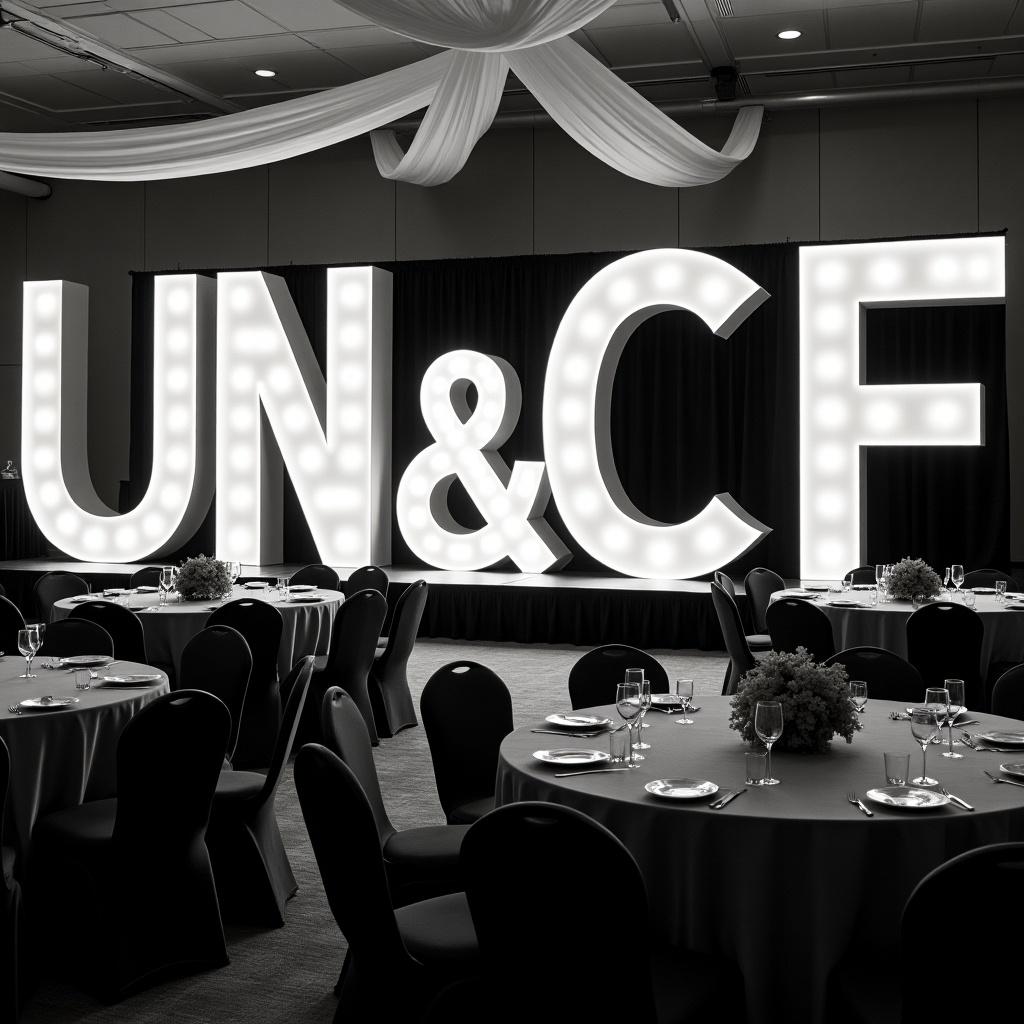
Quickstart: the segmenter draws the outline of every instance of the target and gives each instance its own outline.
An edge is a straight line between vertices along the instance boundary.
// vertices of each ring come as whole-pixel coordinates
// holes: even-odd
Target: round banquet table
[[[830,971],[850,949],[865,966],[896,962],[901,909],[913,888],[927,872],[960,852],[989,843],[1024,840],[1024,788],[994,784],[981,773],[984,767],[998,774],[1000,762],[1024,761],[1024,748],[1017,756],[959,748],[966,755],[959,762],[942,758],[934,744],[928,751],[928,772],[977,809],[972,813],[949,805],[930,810],[896,810],[865,800],[875,813],[870,820],[846,800],[846,793],[885,785],[882,751],[910,752],[912,778],[920,774],[921,748],[911,737],[909,723],[887,717],[899,704],[870,700],[852,745],[839,738],[827,755],[773,753],[773,771],[781,785],[750,788],[719,811],[708,808],[709,800],[669,801],[646,794],[643,784],[661,778],[709,779],[725,790],[744,787],[744,743],[728,726],[729,697],[704,697],[692,726],[675,725],[677,714],[648,713],[646,758],[635,771],[555,778],[556,768],[532,758],[535,750],[562,747],[608,750],[606,736],[574,740],[517,729],[502,742],[496,784],[498,804],[537,799],[575,807],[608,827],[634,855],[648,885],[652,927],[661,939],[695,950],[726,955],[739,963],[745,982],[749,1022],[821,1022],[826,1019],[825,998]],[[979,723],[970,730],[1000,727],[1024,731],[1022,723],[971,712]],[[631,928],[626,900],[615,927]],[[614,707],[597,709],[618,722]]]
[[[43,668],[38,657],[33,661],[33,679],[17,678],[25,669],[25,660],[17,656],[0,657],[0,685],[3,695],[0,711],[0,734],[9,748],[12,763],[11,782],[5,819],[4,842],[14,847],[23,865],[28,854],[32,829],[38,817],[57,810],[116,794],[116,752],[118,739],[125,724],[142,706],[170,690],[166,675],[152,667],[120,660],[110,670],[119,674],[158,673],[160,681],[132,688],[108,687],[95,684],[89,690],[75,690],[75,673]],[[48,695],[76,697],[78,703],[59,710],[12,713],[7,709],[24,700]],[[95,670],[102,676],[105,669]]]
[[[181,653],[187,642],[205,627],[212,612],[228,600],[247,599],[261,600],[271,604],[281,612],[283,621],[282,636],[278,654],[278,674],[283,680],[296,660],[309,654],[327,654],[334,617],[344,598],[343,592],[317,589],[299,600],[277,600],[276,591],[236,586],[225,602],[205,601],[172,601],[160,609],[158,594],[133,592],[121,595],[120,600],[138,614],[143,626],[148,658],[155,664],[173,667],[175,678],[179,678]],[[59,619],[69,616],[81,598],[64,598],[54,604],[53,617]],[[103,599],[101,594],[93,594],[89,599]]]
[[[824,593],[813,599],[814,603],[823,610],[831,621],[837,650],[860,646],[880,647],[907,658],[906,622],[914,610],[909,601],[895,601],[881,605],[870,605],[870,591],[851,591],[847,593]],[[980,661],[981,679],[986,678],[990,665],[997,662],[1016,663],[1024,661],[1024,607],[1016,608],[999,604],[993,595],[977,594],[975,610],[981,618],[984,628]],[[772,594],[772,600],[797,594],[802,591],[785,590]],[[835,602],[857,602],[854,606]]]

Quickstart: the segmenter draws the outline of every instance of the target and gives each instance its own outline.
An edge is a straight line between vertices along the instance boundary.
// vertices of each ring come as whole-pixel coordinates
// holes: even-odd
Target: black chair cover
[[[512,701],[506,684],[492,671],[479,663],[464,661],[444,665],[430,677],[421,694],[420,708],[431,756],[439,801],[449,824],[471,824],[494,807],[494,790],[500,743],[513,729]]]
[[[986,568],[971,571],[966,573],[962,584],[962,589],[970,589],[976,587],[987,587],[994,588],[996,583],[1000,581],[1005,582],[1007,591],[1020,592],[1020,584],[1012,575],[997,569]]]
[[[941,687],[945,678],[960,678],[964,680],[967,707],[972,710],[982,710],[984,703],[980,674],[980,658],[983,635],[983,624],[977,613],[961,604],[949,602],[936,602],[922,606],[907,619],[906,628],[908,659],[920,672],[925,687]]]
[[[177,688],[202,690],[213,694],[221,699],[231,714],[231,727],[227,748],[228,761],[234,755],[252,667],[252,656],[247,642],[239,631],[228,625],[214,625],[206,627],[190,639],[182,650]]]
[[[47,623],[51,622],[53,604],[64,598],[83,595],[91,591],[85,580],[72,573],[64,571],[50,571],[37,578],[33,589],[36,606],[40,622]]]
[[[917,669],[907,661],[894,653],[880,648],[865,646],[845,649],[825,660],[826,665],[843,664],[851,680],[862,680],[868,684],[868,699],[891,700],[916,704],[924,699],[925,685]]]
[[[221,772],[213,802],[207,839],[223,913],[228,920],[274,927],[284,926],[284,907],[298,888],[281,836],[275,810],[275,798],[282,774],[290,756],[313,669],[313,656],[308,656],[295,663],[286,685],[288,696],[273,756],[267,774],[226,769]]]
[[[428,584],[423,580],[419,580],[408,586],[396,603],[385,649],[371,663],[369,679],[369,691],[376,729],[379,736],[389,738],[403,729],[418,725],[407,675],[408,662],[414,648],[428,594]]]
[[[344,592],[347,599],[363,589],[375,589],[387,598],[388,577],[384,570],[374,565],[368,565],[356,569],[349,575],[344,585]]]
[[[669,684],[667,674],[664,668],[653,656],[642,650],[625,645],[610,644],[595,648],[580,657],[569,672],[568,685],[571,706],[574,710],[615,703],[617,685],[625,680],[626,668],[641,668],[650,684],[652,693],[669,693]]]
[[[869,566],[865,565],[853,569],[846,573],[844,578],[849,578],[852,585],[876,584],[876,571],[875,566]]]
[[[45,630],[43,643],[37,653],[42,657],[66,657],[92,654],[114,656],[114,640],[104,627],[89,619],[72,617],[50,623]]]
[[[832,624],[826,613],[814,605],[797,598],[780,598],[770,605],[767,612],[767,624],[773,647],[776,651],[794,653],[799,645],[806,648],[813,660],[821,663],[836,653]]]
[[[252,658],[252,667],[232,762],[235,769],[265,769],[270,763],[281,722],[281,698],[277,662],[283,630],[283,621],[279,610],[266,602],[244,598],[227,602],[211,614],[206,626],[226,625],[236,629],[246,639]]]
[[[719,570],[714,572],[714,580],[735,602],[737,598],[735,583],[729,575]]]
[[[992,692],[991,703],[991,712],[996,715],[1013,718],[1024,721],[1024,664],[1017,665],[1003,673],[996,682]]]
[[[311,585],[321,589],[340,590],[340,579],[337,571],[324,564],[315,563],[304,566],[291,575],[290,580],[291,585]]]
[[[22,614],[15,604],[6,597],[0,596],[0,650],[9,655],[16,655],[18,651],[18,632],[26,627],[26,623]]]
[[[141,586],[159,586],[162,570],[162,566],[147,566],[134,571],[129,578],[128,585],[129,588],[135,588]]]
[[[713,581],[710,585],[713,603],[722,633],[725,647],[730,659],[722,691],[723,695],[735,694],[740,678],[755,666],[755,659],[747,643],[737,605],[723,588]]]
[[[107,601],[96,600],[76,605],[69,617],[89,620],[103,627],[113,640],[115,658],[122,660],[148,664],[148,657],[142,623],[134,612],[123,606]]]
[[[729,575],[721,571],[715,571],[713,580],[731,597],[739,610],[739,605],[734,582]],[[770,649],[771,645],[770,637],[764,631],[752,633],[746,633],[746,640],[752,650],[763,650]],[[751,607],[751,603],[748,595],[747,602],[747,608]],[[744,615],[741,610],[741,620]]]
[[[745,578],[744,587],[750,605],[755,633],[764,634],[770,632],[767,626],[766,614],[770,603],[771,595],[786,588],[784,579],[772,570],[761,567],[756,567],[748,572]]]
[[[21,932],[21,886],[14,876],[15,854],[13,848],[3,845],[3,828],[11,775],[11,759],[6,743],[0,737],[0,865],[2,869],[2,879],[0,883],[0,1024],[12,1024],[17,1020],[20,1009]]]

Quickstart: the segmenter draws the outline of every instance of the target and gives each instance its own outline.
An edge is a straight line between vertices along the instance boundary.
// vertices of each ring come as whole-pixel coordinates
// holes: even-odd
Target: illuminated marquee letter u
[[[741,556],[770,530],[743,510],[728,493],[716,495],[695,518],[673,525],[662,524],[642,514],[627,497],[615,468],[610,433],[610,410],[612,386],[621,353],[636,327],[657,313],[677,308],[693,310],[717,336],[727,338],[769,295],[735,268],[712,256],[688,250],[666,249],[637,253],[618,260],[596,274],[576,295],[559,326],[550,354],[545,384],[543,411],[544,449],[552,493],[566,526],[585,550],[612,568],[634,577],[672,579],[706,574]]]

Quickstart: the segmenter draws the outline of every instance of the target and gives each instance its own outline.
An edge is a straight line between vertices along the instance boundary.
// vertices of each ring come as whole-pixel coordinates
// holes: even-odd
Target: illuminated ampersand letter
[[[739,271],[715,257],[689,250],[663,249],[632,254],[609,265],[589,280],[569,305],[552,345],[546,376],[543,409],[544,448],[552,492],[566,526],[587,551],[612,568],[634,577],[668,579],[687,578],[708,573],[741,556],[770,530],[743,510],[728,493],[718,494],[691,520],[669,526],[641,514],[625,493],[615,467],[610,434],[611,392],[619,358],[635,328],[657,313],[678,308],[692,310],[716,334],[726,339],[767,297],[767,293]]]
[[[428,369],[421,384],[421,407],[425,422],[436,442],[414,457],[399,483],[396,506],[399,527],[412,552],[429,564],[448,570],[474,570],[492,565],[507,556],[523,571],[540,572],[563,565],[570,554],[541,516],[550,494],[543,462],[515,462],[511,471],[497,451],[513,432],[520,414],[522,398],[518,375],[505,360],[461,349],[437,358]],[[488,522],[474,531],[459,524],[448,509],[448,491],[457,478]],[[477,390],[477,404],[471,409],[467,398],[470,384]]]
[[[904,306],[1000,302],[1005,296],[1003,237],[978,237],[812,246],[800,248],[800,349],[801,575],[810,578],[837,578],[862,561],[863,499],[860,476],[867,445],[983,445],[983,387],[976,383],[866,385],[863,356],[865,310],[872,306]]]

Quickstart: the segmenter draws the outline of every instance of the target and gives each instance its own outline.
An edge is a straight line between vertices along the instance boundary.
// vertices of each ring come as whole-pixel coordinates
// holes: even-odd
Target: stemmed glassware
[[[641,729],[650,727],[642,721],[652,704],[650,681],[645,678],[640,681],[639,690],[640,712],[637,729],[637,742],[633,745],[635,750],[641,750],[650,749],[651,745],[643,740]]]
[[[771,753],[772,745],[781,737],[783,730],[783,719],[781,703],[774,701],[764,701],[756,703],[754,719],[754,727],[756,735],[765,745],[767,749],[766,768],[766,776],[761,785],[774,785],[780,783],[772,774]]]
[[[943,586],[947,600],[949,599],[949,594],[951,582],[951,567],[946,567],[945,572]]]
[[[232,561],[228,563],[229,576],[231,587],[234,588],[236,582],[241,574],[241,564],[237,561]]]
[[[641,712],[640,700],[640,689],[638,684],[634,682],[617,683],[616,696],[616,708],[619,715],[628,726],[632,736],[633,724]],[[636,762],[644,758],[637,755],[634,744],[630,743],[630,754],[628,764],[630,768],[636,767]]]
[[[916,785],[929,787],[938,785],[938,780],[928,777],[926,770],[926,757],[928,745],[939,732],[938,719],[934,711],[928,708],[915,708],[911,713],[911,731],[913,736],[920,744],[922,748],[922,773],[920,777],[910,780]]]
[[[19,651],[26,659],[26,671],[17,678],[37,678],[31,671],[31,662],[39,648],[41,642],[38,630],[33,625],[23,629],[19,629],[17,641]]]
[[[926,689],[924,704],[925,709],[934,713],[940,730],[933,739],[932,743],[941,744],[941,727],[945,719],[949,702],[949,695],[945,687],[931,687]]]
[[[676,679],[675,684],[676,694],[679,699],[681,704],[683,717],[675,719],[676,724],[694,724],[693,720],[687,717],[687,713],[692,707],[692,702],[694,686],[694,679]]]
[[[951,568],[951,578],[954,585],[956,586],[958,595],[959,595],[961,587],[964,581],[964,567],[960,564],[954,564]]]
[[[865,708],[868,697],[868,689],[866,681],[856,680],[851,680],[849,686],[851,702],[859,713],[864,714]]]
[[[643,718],[650,706],[650,701],[648,701],[647,707],[643,707],[643,684],[645,680],[644,668],[627,668],[625,678],[625,682],[633,682],[638,685],[641,699],[641,710],[638,728],[651,728],[648,724],[644,723]]]
[[[962,759],[964,755],[953,750],[954,746],[962,746],[961,742],[953,739],[953,723],[956,717],[964,710],[965,692],[964,679],[944,679],[947,694],[946,723],[948,730],[948,748],[941,756],[952,759]]]
[[[159,602],[158,607],[162,607],[167,604],[168,594],[174,583],[174,569],[168,565],[161,568],[159,580]]]

